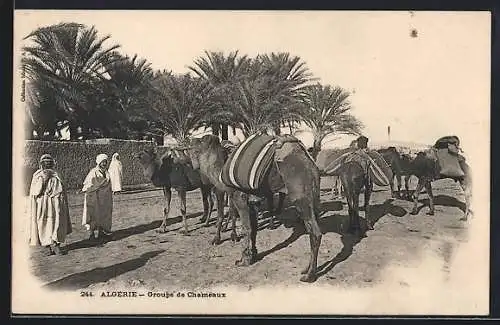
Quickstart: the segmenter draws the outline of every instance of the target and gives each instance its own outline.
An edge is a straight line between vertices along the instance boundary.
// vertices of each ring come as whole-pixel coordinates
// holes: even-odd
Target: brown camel
[[[241,259],[235,263],[240,266],[247,266],[254,263],[257,258],[256,240],[257,228],[257,220],[256,209],[249,199],[252,195],[262,198],[268,197],[269,193],[286,193],[285,199],[290,207],[295,208],[310,237],[311,255],[308,265],[302,273],[301,281],[312,282],[317,278],[317,258],[322,236],[317,220],[320,212],[319,171],[314,162],[298,139],[292,137],[285,141],[283,137],[276,137],[278,144],[269,169],[260,187],[251,191],[233,188],[222,182],[220,175],[225,163],[224,158],[224,149],[216,136],[206,135],[201,139],[192,139],[188,152],[191,159],[193,168],[200,170],[201,175],[205,175],[220,192],[226,191],[230,198],[230,205],[235,209],[229,209],[234,221],[234,212],[238,213],[242,223],[244,235],[244,247]],[[218,222],[219,229],[223,217],[219,215]]]
[[[186,217],[186,192],[191,190],[200,189],[203,203],[203,214],[200,222],[208,226],[210,217],[213,207],[213,199],[211,193],[213,186],[205,177],[192,167],[188,157],[180,151],[169,149],[159,158],[154,150],[150,148],[137,153],[137,157],[144,169],[144,175],[156,186],[162,187],[165,199],[164,218],[162,223],[157,230],[158,234],[166,232],[167,220],[170,212],[171,194],[171,188],[175,189],[178,194],[180,201],[182,218],[184,227],[181,233],[188,234],[188,227]],[[220,210],[220,203],[223,202],[223,197],[216,195],[217,200],[218,210]]]
[[[418,177],[418,185],[411,198],[414,204],[410,213],[414,215],[418,213],[418,197],[421,191],[425,188],[429,198],[429,210],[428,215],[434,215],[435,211],[434,206],[434,198],[432,190],[432,182],[437,180],[450,178],[459,183],[465,195],[465,207],[464,216],[460,219],[465,221],[472,212],[470,208],[470,203],[472,196],[472,181],[471,170],[464,157],[460,155],[459,140],[457,136],[447,136],[439,139],[432,148],[419,152],[415,158],[400,154],[397,150],[391,148],[380,151],[391,166],[395,176],[398,178],[398,192],[400,192],[401,182],[400,177],[405,175],[405,189],[408,194],[408,180],[412,175]],[[456,175],[452,175],[448,172],[441,173],[441,167],[438,160],[437,151],[445,149],[452,152],[448,157],[456,156],[456,160],[454,166],[458,162],[459,167],[454,167]],[[456,169],[460,169],[463,173],[457,173]]]
[[[434,198],[432,190],[432,181],[449,178],[459,183],[463,191],[465,198],[465,209],[464,214],[461,220],[466,221],[471,214],[470,203],[472,196],[472,177],[470,168],[463,157],[459,157],[459,165],[465,175],[456,177],[440,173],[440,167],[439,165],[433,149],[428,150],[423,152],[419,152],[415,158],[410,163],[410,169],[409,174],[418,177],[418,182],[417,186],[412,196],[413,200],[413,208],[410,213],[415,216],[418,212],[418,197],[423,188],[425,188],[429,199],[429,210],[428,215],[434,215],[435,211],[434,206]]]

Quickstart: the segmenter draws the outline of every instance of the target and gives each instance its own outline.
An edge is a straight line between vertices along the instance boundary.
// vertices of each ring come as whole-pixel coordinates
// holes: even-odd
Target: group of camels
[[[317,258],[322,236],[318,221],[320,214],[320,176],[326,176],[324,171],[320,169],[300,140],[292,136],[273,136],[273,145],[272,160],[257,188],[249,188],[237,187],[222,179],[221,173],[237,150],[237,146],[229,145],[214,135],[206,135],[200,138],[193,138],[188,145],[170,148],[161,156],[152,148],[141,151],[136,157],[144,169],[144,174],[155,186],[162,187],[165,195],[165,204],[163,222],[156,232],[165,232],[170,209],[172,188],[178,193],[183,223],[182,233],[188,233],[186,218],[186,192],[200,188],[203,204],[203,213],[200,222],[208,226],[214,202],[211,193],[215,194],[217,209],[216,233],[211,244],[220,244],[226,197],[229,208],[227,212],[232,223],[231,240],[237,242],[236,221],[238,215],[242,225],[243,245],[242,258],[235,263],[240,266],[248,266],[255,262],[257,257],[256,238],[257,231],[258,199],[266,199],[271,218],[271,228],[274,224],[273,217],[278,215],[284,206],[295,209],[297,218],[296,226],[303,226],[310,237],[310,262],[302,272],[301,282],[314,282],[317,277]],[[418,185],[413,195],[414,207],[411,213],[416,213],[419,193],[424,187],[429,197],[430,214],[434,214],[434,208],[431,181],[448,177],[437,172],[438,165],[435,158],[425,152],[420,153],[413,159],[406,157],[393,148],[378,151],[386,160],[391,172],[391,193],[393,197],[400,192],[402,176],[406,176],[406,189],[408,190],[408,176],[413,175],[418,178]],[[348,204],[349,218],[348,232],[357,234],[361,231],[359,211],[359,195],[364,190],[365,219],[368,229],[373,229],[369,218],[370,199],[373,183],[371,175],[359,160],[351,159],[343,162],[335,174],[340,178]],[[470,213],[471,179],[468,165],[464,162],[461,166],[466,176],[457,179],[465,193],[466,201],[465,220]],[[279,194],[279,207],[273,210],[273,198],[274,194]],[[393,176],[398,179],[398,192],[394,191],[392,185]],[[458,142],[457,137],[447,137],[452,140]]]

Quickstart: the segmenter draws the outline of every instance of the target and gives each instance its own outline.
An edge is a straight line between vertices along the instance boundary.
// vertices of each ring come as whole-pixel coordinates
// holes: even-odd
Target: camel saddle
[[[466,175],[463,166],[466,158],[459,154],[461,150],[459,146],[460,142],[458,136],[446,136],[437,140],[433,147],[431,149],[428,154],[433,160],[437,160],[440,177],[447,177],[455,179],[462,178]]]
[[[392,170],[381,154],[376,151],[368,150],[347,148],[347,149],[340,151],[335,155],[330,156],[329,159],[331,159],[323,170],[323,174],[329,176],[340,175],[342,168],[346,163],[354,161],[359,164],[366,174],[369,174],[374,183],[379,186],[389,186],[393,177]]]
[[[283,144],[289,142],[298,142],[307,154],[306,149],[298,139],[290,135],[280,136],[274,136],[259,132],[250,136],[237,147],[233,147],[229,145],[223,146],[226,150],[230,148],[231,152],[222,169],[220,176],[221,181],[228,186],[235,188],[249,191],[253,191],[260,188],[275,158],[276,151],[280,149]]]

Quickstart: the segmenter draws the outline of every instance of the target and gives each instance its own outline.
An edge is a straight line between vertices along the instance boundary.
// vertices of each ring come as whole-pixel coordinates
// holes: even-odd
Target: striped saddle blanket
[[[238,146],[236,150],[229,156],[222,169],[220,176],[222,182],[228,186],[235,188],[247,190],[255,190],[260,187],[272,163],[276,149],[277,138],[271,135],[256,133],[248,138]]]
[[[393,178],[393,174],[391,169],[381,154],[376,151],[368,151],[358,150],[354,151],[350,150],[346,152],[341,152],[337,157],[332,157],[332,161],[328,162],[327,166],[323,170],[323,174],[328,176],[339,175],[344,164],[351,161],[355,161],[359,163],[363,169],[368,173],[375,184],[379,186],[389,186]]]

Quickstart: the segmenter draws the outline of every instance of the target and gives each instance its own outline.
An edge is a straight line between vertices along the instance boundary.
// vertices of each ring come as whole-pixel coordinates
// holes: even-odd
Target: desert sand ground
[[[267,218],[260,218],[257,245],[260,260],[249,267],[237,267],[234,262],[241,257],[241,242],[233,243],[229,240],[229,231],[223,233],[223,244],[211,247],[210,242],[215,232],[216,210],[212,214],[211,226],[206,228],[199,224],[202,209],[200,191],[189,192],[187,198],[190,232],[188,236],[180,233],[181,225],[176,194],[172,199],[172,210],[167,233],[159,234],[154,231],[161,224],[163,204],[162,190],[123,193],[114,197],[113,237],[101,247],[90,246],[86,241],[87,235],[81,224],[83,194],[70,192],[69,199],[73,233],[69,235],[65,244],[69,254],[62,256],[44,256],[40,248],[31,248],[30,258],[33,274],[43,282],[47,288],[60,290],[91,289],[105,289],[123,286],[152,290],[171,288],[194,290],[223,285],[239,285],[249,289],[265,285],[293,286],[299,283],[300,271],[309,261],[309,238],[283,225],[273,230],[266,229]],[[368,231],[362,239],[342,234],[347,218],[347,206],[345,200],[333,200],[329,191],[330,178],[323,178],[321,183],[322,191],[321,199],[323,212],[320,221],[323,236],[318,259],[320,274],[317,283],[337,286],[360,287],[372,286],[383,281],[384,271],[390,266],[404,266],[413,264],[423,249],[432,249],[442,257],[444,266],[440,271],[446,276],[448,264],[458,243],[467,241],[467,224],[460,220],[464,206],[464,199],[458,184],[450,180],[441,180],[433,183],[436,207],[435,216],[427,216],[428,206],[423,207],[417,215],[410,215],[411,202],[398,199],[390,200],[389,188],[376,188],[372,196],[372,217],[375,221],[374,230]],[[420,206],[426,203],[427,195],[422,192]],[[411,179],[410,189],[415,189],[415,180]],[[241,235],[241,227],[238,220],[237,231]]]

